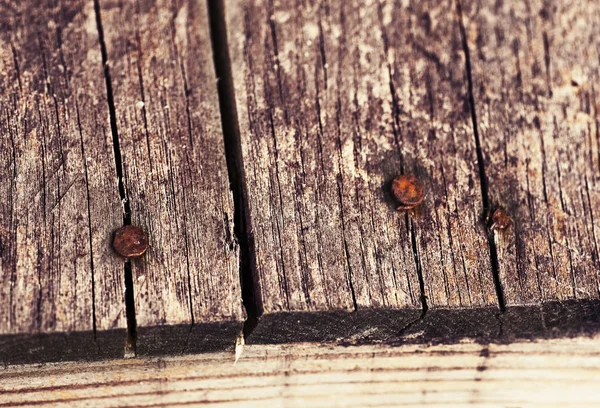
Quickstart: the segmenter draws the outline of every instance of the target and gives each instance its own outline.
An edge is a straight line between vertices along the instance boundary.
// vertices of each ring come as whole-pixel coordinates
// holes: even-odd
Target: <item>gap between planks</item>
[[[247,190],[237,122],[237,115],[233,93],[232,77],[227,45],[223,5],[222,1],[207,1],[213,56],[221,117],[221,122],[230,187],[233,196],[234,208],[233,230],[234,240],[238,242],[240,251],[239,262],[239,269],[242,291],[241,296],[250,322],[256,321],[261,312],[261,301],[255,299],[255,287],[251,277],[256,275],[249,271],[255,267],[250,219],[247,207]],[[123,206],[123,225],[130,225],[132,221],[132,212],[129,198],[124,185],[124,160],[122,156],[119,135],[110,66],[103,30],[100,0],[94,0],[94,5],[105,80],[115,162],[115,171],[118,182],[118,190]],[[137,341],[138,341],[132,264],[130,260],[125,260],[124,265],[125,299],[127,330],[125,357],[134,357],[137,352]],[[192,306],[191,314],[190,333],[195,324]],[[190,307],[193,300],[190,290]],[[97,332],[94,325],[94,338]],[[188,340],[184,349],[188,348]]]

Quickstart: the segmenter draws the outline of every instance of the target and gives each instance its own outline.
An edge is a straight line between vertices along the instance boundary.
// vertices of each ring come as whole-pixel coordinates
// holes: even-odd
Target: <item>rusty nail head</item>
[[[130,225],[125,225],[116,231],[114,235],[113,246],[117,253],[126,258],[134,257],[138,257],[142,255],[146,252],[148,245],[148,238],[145,232],[141,228]]]
[[[412,175],[399,175],[392,181],[392,191],[396,199],[400,205],[396,207],[398,211],[407,211],[422,203],[424,196],[424,191],[423,186],[419,179]]]
[[[496,208],[493,213],[491,219],[491,223],[490,230],[504,230],[510,227],[512,221],[508,213],[504,208],[500,206],[500,207]]]

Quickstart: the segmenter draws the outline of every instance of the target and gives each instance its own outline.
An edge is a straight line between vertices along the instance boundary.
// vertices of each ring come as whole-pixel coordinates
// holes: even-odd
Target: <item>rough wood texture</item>
[[[231,342],[243,317],[239,273],[243,277],[246,303],[256,298],[265,314],[255,331],[257,342],[328,340],[389,343],[437,339],[529,337],[561,333],[561,318],[596,327],[600,291],[597,212],[600,201],[600,138],[598,80],[600,3],[589,1],[406,0],[307,2],[264,0],[227,3],[231,67],[225,57],[226,41],[211,17],[218,73],[232,71],[236,97],[225,91],[233,79],[227,74],[216,87],[206,5],[203,1],[166,0],[63,2],[30,0],[21,4],[1,3],[0,16],[0,284],[0,333],[65,332],[77,330],[90,337],[125,324],[125,302],[132,335],[134,315],[145,330],[147,354],[189,351]],[[150,236],[150,249],[144,258],[132,261],[134,297],[123,302],[124,279],[130,267],[110,251],[110,233],[125,222],[142,226]],[[397,212],[388,184],[399,173],[418,175],[425,185],[426,199],[414,212]],[[21,336],[0,337],[5,356],[23,356],[53,335],[32,338],[17,352]],[[514,224],[504,231],[491,228],[490,214],[503,206]],[[87,353],[76,336],[64,339],[70,357]],[[236,131],[235,104],[239,110],[240,142]]]
[[[419,295],[424,309],[494,305],[526,305],[565,299],[598,299],[598,260],[594,211],[598,198],[598,123],[594,81],[598,76],[597,25],[589,23],[600,13],[598,5],[583,1],[571,3],[455,2],[451,1],[298,3],[267,0],[228,4],[230,43],[248,181],[257,260],[257,275],[265,314],[284,311],[419,307]],[[423,179],[427,193],[424,203],[412,214],[396,213],[388,195],[389,182],[397,173],[412,173]],[[490,216],[499,206],[506,208],[514,226],[505,231],[491,228]]]
[[[422,275],[423,299],[428,307],[492,305],[497,304],[484,225],[480,220],[481,202],[474,142],[468,105],[464,56],[452,2],[385,3],[339,2],[318,5],[262,1],[246,4],[230,3],[228,10],[234,73],[251,196],[258,269],[265,312],[390,307],[421,307],[419,283]],[[400,172],[416,174],[424,181],[427,195],[424,202],[413,215],[396,212],[388,194],[390,180]]]
[[[526,407],[597,406],[600,402],[600,390],[597,386],[600,376],[600,347],[597,339],[579,338],[506,345],[464,344],[445,346],[406,346],[398,348],[368,346],[342,348],[311,344],[288,346],[247,346],[241,359],[233,366],[233,352],[155,359],[121,360],[99,363],[73,363],[0,368],[0,406],[37,406],[42,403],[57,406],[87,405],[99,407],[204,405],[231,407],[244,406],[252,407],[277,406],[293,407],[318,406],[421,406]]]
[[[124,315],[122,262],[114,257],[110,245],[111,232],[121,224],[121,206],[114,179],[114,162],[100,54],[93,8],[87,2],[77,1],[56,4],[43,1],[0,2],[0,107],[0,333],[28,333],[90,331],[84,341],[92,341],[96,320],[103,329],[123,326]]]
[[[568,337],[594,335],[600,331],[600,300],[571,300],[560,302],[552,302],[534,306],[512,306],[504,313],[499,313],[498,307],[468,308],[438,308],[430,310],[424,315],[415,310],[405,309],[373,309],[356,312],[300,312],[276,314],[261,319],[249,338],[251,344],[282,344],[298,342],[336,342],[343,345],[370,344],[381,344],[396,345],[416,343],[440,343],[453,344],[468,338],[481,343],[488,342],[507,343],[524,339],[534,339]]]
[[[391,88],[399,123],[398,130],[403,136],[400,150],[405,152],[406,162],[415,162],[404,171],[414,172],[427,181],[428,199],[423,205],[421,218],[415,220],[419,258],[423,272],[427,304],[430,308],[454,306],[465,307],[497,304],[493,281],[490,253],[481,221],[480,209],[482,198],[479,187],[476,157],[476,147],[469,115],[465,71],[465,61],[458,35],[458,28],[452,16],[453,2],[418,1],[405,4],[388,2],[381,5],[379,15],[388,70],[392,72]]]
[[[465,29],[472,61],[473,90],[477,119],[488,177],[490,198],[494,205],[504,206],[513,218],[513,229],[494,233],[499,249],[500,274],[507,304],[533,304],[543,300],[582,299],[597,298],[599,294],[598,226],[595,222],[600,201],[598,110],[600,102],[596,89],[600,76],[599,63],[600,37],[597,23],[600,16],[600,3],[579,1],[565,3],[560,0],[520,2],[490,0],[481,2],[463,1]]]
[[[336,311],[316,312],[300,312],[276,314],[276,318],[263,318],[248,339],[252,344],[286,344],[304,342],[324,342],[340,346],[378,344],[393,346],[411,344],[456,344],[467,340],[479,343],[507,344],[516,341],[599,335],[600,331],[600,301],[571,300],[546,303],[540,306],[512,306],[503,314],[499,315],[497,307],[473,308],[438,308],[430,310],[424,318],[419,318],[420,311],[411,309],[371,309],[358,312]],[[78,360],[92,361],[102,359],[122,357],[124,329],[110,331],[98,331],[96,338],[97,345],[81,341],[91,334],[84,332],[76,332],[67,334],[57,333],[38,335],[25,334],[0,337],[0,366]],[[239,332],[239,326],[226,322],[196,325],[190,332],[189,324],[162,326],[144,329],[138,343],[138,354],[145,356],[164,356],[221,351],[231,348],[233,339]]]
[[[100,1],[102,21],[113,89],[116,123],[122,160],[126,197],[129,203],[131,222],[147,231],[150,241],[148,252],[143,258],[132,262],[136,317],[139,326],[149,326],[198,322],[239,321],[243,318],[238,267],[238,249],[232,234],[233,205],[228,183],[209,36],[208,19],[204,2],[163,1],[122,2]]]
[[[169,335],[180,347],[171,348],[162,330],[147,329],[145,351],[151,353],[159,346],[175,352],[202,347],[189,342],[203,342],[213,347],[220,332],[226,345],[234,341],[243,317],[239,284],[238,252],[231,225],[233,207],[227,179],[205,3],[140,2],[124,4],[102,3],[104,41],[99,40],[99,28],[93,2],[55,3],[31,0],[20,4],[2,3],[0,25],[1,57],[0,96],[2,106],[0,156],[2,166],[0,216],[0,334],[64,332],[82,331],[82,336],[68,337],[52,359],[98,357],[98,350],[77,341],[106,339],[113,346],[126,340],[122,331],[98,334],[102,331],[125,326],[124,263],[111,249],[112,232],[130,218],[150,234],[150,252],[141,260],[134,262],[137,320],[142,327],[175,324]],[[35,352],[61,340],[51,336],[32,337],[31,342],[10,335],[0,341],[9,349],[23,341],[21,349]],[[124,170],[127,200],[122,200],[114,177]],[[110,70],[104,73],[101,51],[107,48]],[[190,323],[214,324],[190,331]],[[121,131],[118,145],[114,144],[115,131]],[[235,330],[218,322],[234,322]],[[105,86],[105,73],[113,87]],[[118,125],[111,129],[111,117]]]
[[[348,51],[338,48],[339,41],[329,33],[321,33],[318,7],[305,10],[302,6],[290,3],[273,5],[265,2],[241,3],[229,2],[227,8],[233,71],[248,181],[250,189],[250,208],[254,230],[260,291],[265,313],[302,310],[351,310],[363,306],[420,307],[418,279],[405,217],[384,206],[384,211],[376,211],[373,201],[381,202],[385,199],[379,185],[384,183],[384,174],[371,182],[376,188],[369,185],[370,180],[358,176],[365,160],[357,153],[359,169],[355,168],[353,144],[347,133],[351,127],[366,126],[358,112],[355,121],[349,112],[352,100],[347,94],[341,95],[339,111],[336,107],[342,80],[346,83],[355,77],[343,78],[336,74]],[[387,158],[389,176],[397,170],[398,157]],[[381,143],[389,143],[393,135],[383,135]],[[324,60],[329,55],[328,68],[324,70]],[[374,120],[370,124],[378,127],[378,121]]]

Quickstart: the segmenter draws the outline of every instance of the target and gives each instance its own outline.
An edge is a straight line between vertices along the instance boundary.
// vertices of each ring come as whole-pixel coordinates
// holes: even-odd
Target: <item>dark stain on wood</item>
[[[483,344],[567,337],[592,336],[600,333],[600,300],[572,300],[561,302],[551,302],[536,306],[521,306],[509,307],[503,315],[495,307],[459,309],[434,309],[422,317],[418,311],[407,309],[375,309],[356,312],[343,311],[279,313],[264,316],[247,340],[252,344],[278,344],[312,342],[342,346],[372,344],[395,346],[406,344],[451,344],[463,341],[472,341]],[[57,333],[36,335],[26,334],[0,336],[0,363],[4,365],[38,363],[77,360],[91,361],[121,357],[125,330],[99,331],[95,344],[90,341],[93,337],[92,332]],[[191,331],[189,325],[180,325],[141,327],[139,333],[138,355],[150,357],[223,351],[231,351],[234,343],[222,341],[224,337],[234,338],[240,331],[239,324],[231,322],[197,324]],[[172,338],[181,338],[185,341],[174,342]]]

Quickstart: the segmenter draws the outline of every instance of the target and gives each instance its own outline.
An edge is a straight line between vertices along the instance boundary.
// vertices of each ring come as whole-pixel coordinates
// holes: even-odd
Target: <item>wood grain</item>
[[[344,347],[359,345],[377,345],[400,346],[411,344],[456,344],[471,341],[481,344],[488,343],[504,344],[534,340],[597,336],[600,332],[600,301],[596,300],[573,300],[551,302],[533,306],[510,306],[505,313],[499,314],[497,307],[465,308],[438,308],[430,310],[421,319],[419,310],[405,309],[371,309],[358,312],[337,311],[280,313],[261,318],[258,325],[246,340],[253,344],[292,344],[305,342],[322,343]],[[75,361],[93,361],[123,357],[124,329],[101,331],[96,332],[96,343],[85,342],[90,336],[89,332],[26,334],[0,336],[0,366]],[[230,349],[239,331],[239,325],[226,322],[197,324],[190,330],[189,324],[169,325],[142,328],[138,346],[138,355],[159,357],[166,356],[215,352]]]
[[[422,2],[408,6],[398,3],[335,2],[326,5],[260,1],[241,4],[230,2],[228,11],[234,74],[247,171],[256,244],[257,266],[265,312],[378,308],[406,308],[491,305],[497,304],[484,226],[480,221],[481,203],[474,143],[468,106],[463,52],[451,3]],[[391,179],[400,172],[418,175],[428,191],[424,202],[414,214],[396,212],[388,191]],[[438,18],[432,26],[428,12]]]
[[[377,17],[382,27],[382,37],[379,42],[384,49],[387,68],[391,76],[390,88],[397,131],[401,136],[399,145],[395,147],[406,157],[406,171],[416,173],[426,180],[428,199],[421,208],[422,214],[415,221],[417,252],[423,274],[427,304],[430,308],[449,307],[470,307],[497,304],[490,253],[481,219],[482,192],[479,186],[479,170],[476,159],[476,144],[469,114],[468,91],[465,68],[465,58],[461,45],[458,26],[453,18],[453,2],[422,1],[405,4],[391,1],[381,4]],[[360,32],[364,32],[369,22],[361,22]]]
[[[101,329],[123,327],[124,319],[122,262],[115,258],[110,247],[111,232],[121,224],[121,205],[114,181],[114,163],[99,47],[93,9],[88,3],[80,1],[56,4],[42,1],[0,3],[0,37],[1,47],[0,104],[2,108],[0,123],[0,196],[0,334],[89,331],[89,336],[82,340],[92,342],[97,322]]]
[[[598,64],[599,36],[597,21],[600,16],[600,5],[596,2],[533,1],[525,3],[485,1],[476,3],[462,0],[465,10],[464,23],[472,59],[473,90],[488,177],[490,196],[494,206],[504,206],[513,218],[513,228],[493,233],[499,249],[500,275],[508,305],[532,304],[549,300],[598,298],[599,292],[598,272],[600,268],[598,253],[596,215],[600,198],[598,167],[598,98],[595,93],[600,72]]]
[[[456,345],[387,347],[369,346],[343,348],[309,343],[286,346],[247,346],[241,359],[234,365],[232,352],[215,353],[152,359],[116,360],[99,363],[69,363],[0,368],[0,406],[35,406],[48,403],[54,406],[91,405],[99,407],[126,406],[168,406],[209,404],[226,407],[240,406],[261,407],[266,405],[291,407],[318,406],[461,406],[492,407],[525,406],[529,407],[592,406],[600,404],[600,393],[596,384],[600,378],[600,347],[597,338],[578,338],[505,345],[465,343]]]
[[[310,3],[253,1],[245,3],[228,2],[230,47],[248,181],[257,260],[257,276],[265,314],[311,310],[362,310],[372,308],[435,308],[493,306],[540,305],[548,300],[598,299],[598,259],[594,210],[597,202],[598,124],[594,79],[598,78],[596,18],[600,8],[587,2],[537,2],[515,5],[511,2],[356,2]],[[406,215],[395,211],[388,192],[390,180],[398,173],[415,174],[423,181],[427,195],[422,205]],[[506,232],[491,227],[491,216],[497,208],[506,208],[513,224]]]
[[[162,331],[151,326],[172,325],[171,340],[191,349],[204,348],[183,343],[200,340],[213,347],[220,331],[226,345],[234,341],[243,317],[239,281],[237,244],[233,236],[233,206],[228,185],[205,5],[201,3],[102,3],[103,19],[94,9],[94,2],[55,3],[32,0],[18,5],[2,3],[1,37],[2,45],[2,111],[1,176],[0,297],[0,334],[82,331],[83,336],[65,337],[63,349],[50,359],[95,357],[94,347],[78,346],[76,341],[105,339],[114,347],[116,336],[125,336],[121,331],[98,334],[102,331],[125,327],[124,261],[111,250],[112,233],[130,219],[147,230],[151,242],[148,256],[133,263],[138,323],[147,328],[145,350],[171,349]],[[45,347],[59,340],[51,336],[31,337],[31,341],[8,336],[1,342],[10,349],[21,340],[22,348],[35,352],[29,343]],[[126,196],[119,195],[118,171],[125,175]],[[104,71],[102,55],[108,49],[108,69]],[[191,323],[214,324],[191,329]],[[231,321],[237,330],[222,324]],[[137,21],[135,25],[124,23],[130,19]]]
[[[0,3],[0,311],[2,361],[45,346],[61,344],[52,333],[79,332],[75,337],[64,336],[65,358],[86,356],[95,345],[78,346],[78,340],[105,337],[111,345],[128,317],[130,336],[139,323],[148,354],[221,349],[234,340],[244,316],[241,298],[265,312],[255,331],[257,342],[335,341],[349,343],[459,340],[463,337],[507,340],[570,332],[560,320],[580,323],[579,331],[595,327],[600,293],[597,211],[600,199],[599,37],[600,4],[584,0],[515,2],[494,0],[298,2],[289,0],[226,1],[229,45],[214,24],[223,3],[176,0],[57,2],[30,0]],[[120,226],[132,222],[148,231],[151,246],[143,258],[126,262],[110,249],[111,233]],[[413,211],[399,212],[390,193],[390,181],[400,173],[416,175],[425,184],[425,201]],[[505,208],[513,223],[507,230],[492,228],[490,217],[497,208]],[[123,290],[131,267],[135,297],[124,302]],[[222,91],[234,82],[236,93]],[[228,49],[232,59],[221,58]]]
[[[228,184],[216,90],[216,78],[213,71],[206,8],[203,2],[148,1],[122,3],[100,1],[102,22],[113,90],[117,132],[122,159],[126,199],[129,203],[131,223],[142,227],[149,235],[150,245],[146,256],[132,262],[137,324],[141,326],[171,325],[198,322],[239,321],[243,318],[238,267],[238,248],[233,236],[233,204]]]

